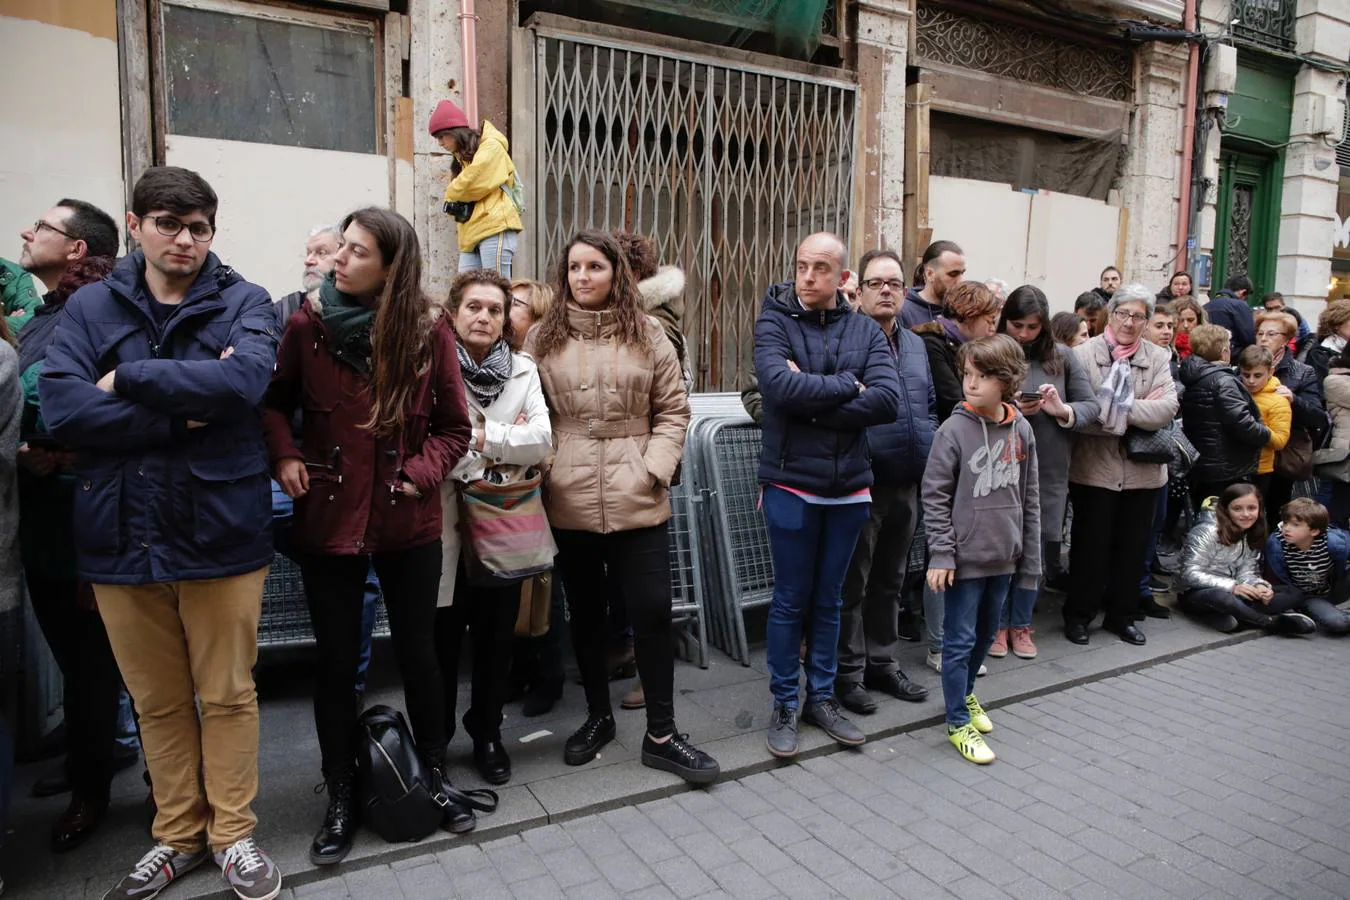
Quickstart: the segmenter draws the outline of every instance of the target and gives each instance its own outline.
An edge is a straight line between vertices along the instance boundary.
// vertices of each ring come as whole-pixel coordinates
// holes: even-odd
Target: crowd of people
[[[520,220],[506,139],[442,103],[430,130],[457,158],[446,213],[460,217],[461,269],[445,297],[428,297],[417,233],[397,212],[365,207],[307,236],[300,292],[274,299],[212,253],[218,197],[196,172],[154,166],[135,183],[125,228],[136,249],[119,257],[118,223],[88,202],[62,198],[25,232],[19,263],[0,266],[0,525],[0,612],[19,602],[19,576],[64,677],[69,806],[51,831],[54,851],[76,848],[102,821],[117,768],[121,688],[134,708],[151,791],[154,845],[106,896],[144,899],[212,858],[239,898],[269,900],[281,891],[281,872],[255,839],[259,720],[253,677],[263,584],[277,551],[300,566],[316,644],[314,716],[327,809],[309,851],[314,864],[337,864],[350,852],[361,817],[357,746],[374,611],[383,602],[416,752],[450,833],[469,831],[496,796],[452,785],[446,753],[462,720],[476,770],[489,785],[509,783],[512,764],[501,734],[504,704],[524,692],[526,716],[548,712],[562,692],[563,607],[588,714],[560,749],[567,765],[589,764],[617,734],[609,683],[616,670],[613,636],[632,635],[626,661],[638,677],[622,705],[646,710],[640,761],[699,785],[716,780],[720,766],[676,726],[668,521],[689,418],[693,373],[682,327],[684,279],[642,235],[581,231],[562,248],[552,283],[509,279]],[[756,324],[747,410],[761,425],[760,499],[776,576],[766,635],[772,713],[765,743],[774,757],[794,757],[802,721],[849,747],[866,740],[848,714],[874,714],[877,694],[922,703],[929,694],[897,664],[902,639],[924,640],[941,680],[949,740],[968,761],[990,763],[992,722],[975,692],[988,658],[1037,658],[1032,613],[1047,590],[1061,592],[1066,639],[1087,645],[1094,622],[1127,644],[1144,645],[1143,619],[1172,615],[1155,597],[1176,574],[1180,608],[1227,632],[1246,626],[1283,634],[1350,633],[1347,519],[1350,507],[1350,300],[1328,305],[1314,334],[1273,294],[1254,315],[1241,275],[1201,306],[1184,271],[1157,294],[1107,267],[1098,286],[1057,316],[1039,288],[967,280],[964,252],[950,240],[930,245],[907,286],[903,260],[891,250],[869,250],[853,271],[838,236],[815,233],[796,247],[793,277],[767,288]],[[907,560],[921,522],[928,560],[920,591],[906,590]],[[522,604],[552,610],[554,625],[519,639]],[[458,677],[467,634],[470,707],[457,716]],[[1323,496],[1292,496],[1318,469]],[[10,774],[0,769],[0,822]]]

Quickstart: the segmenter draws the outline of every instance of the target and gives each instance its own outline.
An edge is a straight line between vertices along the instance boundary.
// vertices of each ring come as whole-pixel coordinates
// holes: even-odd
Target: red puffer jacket
[[[348,555],[399,550],[439,541],[442,529],[441,484],[468,447],[471,431],[453,332],[444,318],[430,328],[432,361],[414,393],[403,432],[379,439],[363,426],[372,412],[368,377],[333,355],[330,334],[317,314],[306,306],[297,313],[285,331],[265,403],[264,425],[273,471],[283,458],[301,458],[307,463],[310,491],[295,502],[293,541],[300,550],[319,554]],[[291,418],[296,409],[303,411],[302,450],[292,438]],[[397,488],[404,479],[421,489],[421,498],[406,497]]]

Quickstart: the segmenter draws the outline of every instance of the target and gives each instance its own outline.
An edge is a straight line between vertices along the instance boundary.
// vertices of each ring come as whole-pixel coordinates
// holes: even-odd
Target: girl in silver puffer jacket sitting
[[[1248,482],[1228,485],[1217,498],[1211,497],[1203,503],[1199,520],[1188,534],[1183,551],[1179,577],[1182,591],[1178,599],[1182,608],[1211,622],[1219,631],[1234,632],[1245,626],[1256,627],[1283,634],[1308,634],[1315,630],[1315,624],[1308,616],[1289,610],[1288,596],[1275,594],[1269,582],[1260,577],[1262,548],[1267,535],[1260,491]]]

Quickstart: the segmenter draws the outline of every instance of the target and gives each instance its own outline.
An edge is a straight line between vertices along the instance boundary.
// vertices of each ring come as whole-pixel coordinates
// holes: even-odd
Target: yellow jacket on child
[[[1260,412],[1262,420],[1271,432],[1271,439],[1261,451],[1257,473],[1263,475],[1274,472],[1276,452],[1284,448],[1289,440],[1292,422],[1292,411],[1290,402],[1275,392],[1282,383],[1273,375],[1259,392],[1254,393],[1253,398]]]
[[[483,121],[479,145],[472,160],[447,186],[443,199],[449,202],[474,202],[475,206],[469,220],[458,225],[459,248],[461,252],[470,253],[485,239],[505,231],[523,229],[520,214],[510,196],[502,189],[504,185],[515,185],[516,175],[507,140],[489,121]]]

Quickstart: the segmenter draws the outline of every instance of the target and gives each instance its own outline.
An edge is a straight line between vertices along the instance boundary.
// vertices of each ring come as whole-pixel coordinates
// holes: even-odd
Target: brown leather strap
[[[560,433],[586,436],[595,439],[613,439],[650,434],[651,427],[649,418],[634,418],[618,420],[583,420],[559,417],[553,420],[553,429]]]

